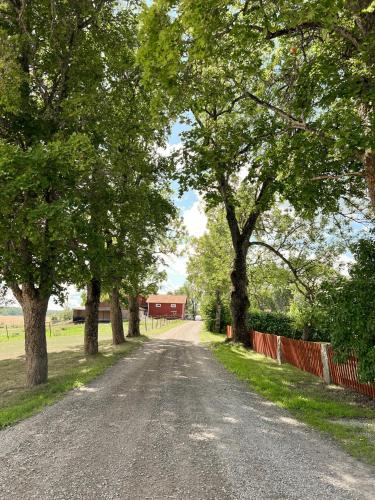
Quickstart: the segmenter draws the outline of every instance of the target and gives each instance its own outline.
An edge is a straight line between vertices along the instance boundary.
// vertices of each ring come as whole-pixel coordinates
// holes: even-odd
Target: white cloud
[[[207,217],[204,211],[203,203],[200,197],[191,207],[183,212],[184,223],[190,236],[199,237],[205,233],[207,225]]]
[[[355,261],[354,257],[351,253],[347,252],[342,254],[341,254],[336,262],[335,261],[334,267],[335,269],[345,276],[349,276],[349,268]]]
[[[159,156],[167,157],[180,150],[181,148],[182,150],[182,144],[180,143],[178,144],[173,144],[175,145],[168,144],[164,147],[157,147],[156,150],[157,154],[161,155]]]

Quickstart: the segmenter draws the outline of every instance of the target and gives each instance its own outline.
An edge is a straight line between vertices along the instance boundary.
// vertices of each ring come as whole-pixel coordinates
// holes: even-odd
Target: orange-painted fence
[[[291,339],[286,337],[280,336],[281,342],[281,355],[283,361],[293,365],[304,371],[309,372],[319,377],[323,378],[323,371],[322,350],[321,343]],[[333,349],[329,345],[328,350],[328,364],[331,382],[337,385],[349,388],[366,395],[375,398],[375,384],[358,382],[358,361],[353,355],[344,363],[335,363]],[[276,335],[254,331],[250,333],[254,351],[265,355],[277,360],[277,350],[278,336]],[[230,325],[227,328],[227,337],[232,339],[232,329]]]
[[[350,356],[345,363],[334,363],[334,353],[331,347],[328,350],[328,361],[332,383],[346,387],[347,387],[371,397],[375,397],[375,385],[368,383],[360,383],[358,380],[358,360],[354,356]]]
[[[323,378],[323,366],[321,352],[321,344],[319,343],[305,341],[292,339],[285,337],[281,337],[281,343],[284,361],[295,366],[304,371],[310,372],[319,377]]]
[[[265,355],[274,359],[277,359],[277,336],[270,334],[266,334],[256,331],[250,332],[253,349],[257,352]]]
[[[227,325],[226,330],[226,334],[228,339],[232,339],[232,327],[231,325]]]

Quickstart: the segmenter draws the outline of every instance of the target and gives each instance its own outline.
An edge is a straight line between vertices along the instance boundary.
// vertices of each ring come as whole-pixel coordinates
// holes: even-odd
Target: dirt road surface
[[[88,386],[70,393],[63,399],[38,415],[0,433],[0,499],[36,499],[40,500],[101,499],[157,500],[172,499],[194,500],[217,499],[375,499],[374,470],[352,459],[334,445],[295,420],[288,414],[254,393],[244,384],[238,381],[215,360],[208,348],[199,345],[200,322],[188,322],[151,340],[130,357],[125,358]]]

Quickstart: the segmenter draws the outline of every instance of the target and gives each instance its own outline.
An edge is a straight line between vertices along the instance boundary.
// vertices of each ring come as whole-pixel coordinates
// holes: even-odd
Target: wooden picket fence
[[[277,336],[270,334],[264,334],[260,332],[254,331],[250,333],[251,337],[251,341],[253,348],[256,352],[261,353],[268,357],[275,359],[277,359]]]
[[[226,335],[228,339],[232,339],[232,329],[231,325],[227,325],[226,330]]]
[[[285,337],[281,337],[281,343],[284,361],[295,366],[300,369],[311,373],[319,377],[323,378],[323,366],[321,354],[321,344],[319,343],[305,341],[292,339]],[[277,338],[277,336],[273,335],[273,336]]]
[[[347,387],[371,397],[375,397],[375,385],[368,383],[360,383],[358,380],[358,360],[354,356],[350,356],[345,363],[334,363],[334,354],[333,349],[329,346],[328,353],[328,359],[331,378],[334,384]]]
[[[293,365],[302,370],[323,378],[323,374],[324,370],[323,365],[322,343],[305,341],[279,336],[281,347],[280,355],[283,362]],[[332,347],[328,346],[327,350],[329,375],[331,383],[345,387],[366,395],[375,398],[375,384],[359,382],[358,375],[358,361],[354,356],[350,356],[345,363],[334,363],[334,353]],[[250,333],[253,350],[266,356],[274,359],[278,359],[278,336],[276,335],[254,331]],[[227,326],[227,336],[229,340],[233,338],[231,326]]]

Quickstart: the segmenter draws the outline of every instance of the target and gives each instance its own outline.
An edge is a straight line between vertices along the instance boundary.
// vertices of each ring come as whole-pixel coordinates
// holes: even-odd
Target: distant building
[[[187,296],[183,295],[152,295],[147,298],[148,312],[148,316],[156,318],[157,317],[174,317],[183,319],[185,316],[185,311],[187,300]]]
[[[100,323],[110,323],[111,319],[110,307],[110,303],[107,301],[100,303],[99,308],[98,315],[98,319]],[[73,322],[76,323],[85,322],[85,307],[83,306],[81,307],[77,307],[73,309]],[[138,301],[140,312],[140,317],[142,317],[146,314],[147,310],[147,305],[145,297],[139,296]],[[129,311],[124,307],[122,310],[122,316],[124,320],[128,319],[129,315]]]

